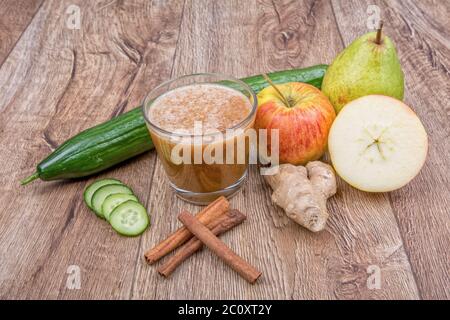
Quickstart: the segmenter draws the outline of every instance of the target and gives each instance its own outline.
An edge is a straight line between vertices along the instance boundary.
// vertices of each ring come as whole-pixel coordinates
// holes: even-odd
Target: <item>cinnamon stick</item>
[[[200,240],[194,237],[187,242],[168,260],[161,266],[157,269],[159,273],[165,277],[169,277],[178,266],[184,261],[196,252],[202,248],[203,244]],[[208,226],[212,233],[217,236],[225,232],[242,223],[246,218],[246,216],[238,210],[232,209],[234,210],[229,210],[226,214],[220,217],[215,221],[211,224],[215,223],[216,225],[211,228],[209,224]]]
[[[250,283],[253,283],[263,274],[239,256],[230,249],[196,218],[188,212],[184,211],[177,217],[184,225],[188,229],[205,245],[216,254],[234,270]]]
[[[151,265],[193,237],[192,233],[185,227],[181,227],[167,238],[145,253],[145,257],[146,261]],[[229,203],[227,199],[222,196],[217,199],[211,203],[201,211],[197,215],[196,217],[200,223],[207,225],[222,215],[229,210]]]

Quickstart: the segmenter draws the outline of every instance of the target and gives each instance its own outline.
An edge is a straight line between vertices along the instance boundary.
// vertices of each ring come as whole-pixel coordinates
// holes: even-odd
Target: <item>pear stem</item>
[[[288,100],[283,94],[281,91],[269,77],[267,74],[264,73],[262,74],[265,79],[275,90],[283,101],[287,107],[291,107],[291,106]]]
[[[378,28],[377,31],[375,43],[379,45],[381,44],[382,31],[383,25],[383,21],[381,20]]]

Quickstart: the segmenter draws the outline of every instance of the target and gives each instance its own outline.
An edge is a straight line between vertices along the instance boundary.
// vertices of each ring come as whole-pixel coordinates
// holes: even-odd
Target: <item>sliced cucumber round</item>
[[[110,215],[113,210],[119,205],[126,201],[131,200],[138,202],[139,201],[136,196],[132,194],[127,194],[119,193],[117,194],[112,194],[106,197],[102,205],[102,213],[105,219],[109,221]]]
[[[148,226],[150,222],[149,217],[145,208],[140,203],[130,200],[121,204],[114,209],[111,213],[109,222],[114,230],[118,233],[125,236],[135,236],[139,235],[145,231]]]
[[[102,206],[104,201],[109,195],[122,193],[123,194],[133,194],[132,190],[128,187],[124,185],[118,184],[112,184],[108,185],[105,185],[97,189],[94,193],[92,197],[92,207],[94,211],[99,217],[104,218],[102,211]]]
[[[112,179],[108,178],[109,179],[103,179],[95,181],[88,186],[85,190],[83,195],[85,203],[86,203],[89,208],[93,209],[92,204],[92,197],[95,192],[96,191],[101,187],[105,185],[116,184],[123,184],[122,182],[116,179]]]

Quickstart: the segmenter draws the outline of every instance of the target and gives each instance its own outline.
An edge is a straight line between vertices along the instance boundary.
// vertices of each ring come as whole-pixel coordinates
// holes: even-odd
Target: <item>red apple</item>
[[[276,87],[270,86],[262,90],[258,95],[258,108],[256,116],[255,125],[255,129],[268,129],[268,151],[271,151],[270,140],[270,129],[279,129],[279,159],[280,163],[290,163],[296,165],[303,165],[310,161],[319,159],[326,150],[329,130],[336,115],[333,107],[328,99],[320,90],[309,84],[296,82],[275,85]]]

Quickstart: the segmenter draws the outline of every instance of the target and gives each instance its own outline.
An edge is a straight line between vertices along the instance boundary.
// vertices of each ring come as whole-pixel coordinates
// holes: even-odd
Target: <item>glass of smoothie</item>
[[[151,91],[145,99],[143,105],[143,113],[152,139],[171,186],[180,198],[196,204],[207,204],[221,196],[230,197],[238,191],[246,179],[249,162],[249,154],[252,141],[250,134],[253,128],[257,105],[256,95],[248,85],[237,79],[219,74],[195,74],[185,76],[163,83]]]

